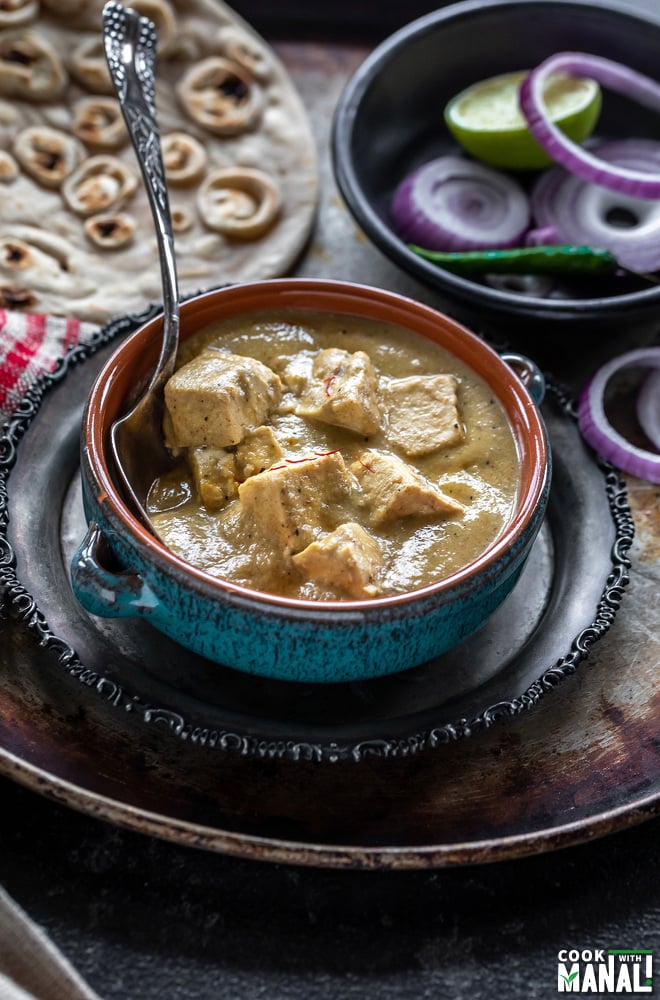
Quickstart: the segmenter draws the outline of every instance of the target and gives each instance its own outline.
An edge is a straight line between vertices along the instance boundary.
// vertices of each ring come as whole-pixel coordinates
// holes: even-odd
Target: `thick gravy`
[[[396,326],[340,315],[285,311],[250,316],[210,326],[182,346],[177,371],[166,388],[165,439],[181,460],[175,470],[155,481],[148,499],[149,514],[160,536],[175,553],[212,574],[263,591],[312,600],[369,599],[412,590],[441,579],[476,557],[500,535],[510,519],[517,493],[518,458],[505,411],[483,380],[443,348]]]

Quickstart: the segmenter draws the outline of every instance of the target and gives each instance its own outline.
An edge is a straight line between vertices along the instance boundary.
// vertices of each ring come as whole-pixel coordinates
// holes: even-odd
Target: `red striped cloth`
[[[81,322],[77,319],[11,312],[0,309],[0,420],[6,419],[14,410],[27,390],[39,375],[52,370],[57,361],[69,348],[86,339],[99,327],[94,324]]]

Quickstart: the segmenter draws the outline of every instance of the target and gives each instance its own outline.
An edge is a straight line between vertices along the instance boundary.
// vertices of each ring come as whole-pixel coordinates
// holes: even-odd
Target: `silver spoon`
[[[161,350],[155,369],[147,386],[129,412],[114,423],[110,431],[110,443],[113,460],[127,499],[137,516],[152,533],[157,534],[147,515],[144,501],[155,476],[153,470],[163,471],[173,463],[164,443],[162,425],[164,405],[164,385],[174,370],[179,338],[179,298],[171,217],[159,133],[156,119],[154,74],[157,40],[154,23],[133,10],[111,0],[103,8],[103,40],[110,74],[145,183],[156,232],[162,281],[164,315]]]

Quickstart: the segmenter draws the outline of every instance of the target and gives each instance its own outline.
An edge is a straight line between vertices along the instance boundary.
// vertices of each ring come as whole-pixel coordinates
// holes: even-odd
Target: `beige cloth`
[[[88,987],[70,963],[48,937],[42,928],[35,924],[4,890],[0,888],[0,1000],[99,1000],[98,995]]]

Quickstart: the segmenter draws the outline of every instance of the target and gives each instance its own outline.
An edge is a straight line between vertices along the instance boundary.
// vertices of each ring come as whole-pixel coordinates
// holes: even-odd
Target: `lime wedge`
[[[477,83],[462,91],[448,102],[444,114],[446,124],[459,144],[476,158],[494,166],[516,169],[528,169],[546,167],[552,161],[531,135],[518,105],[519,88],[528,71],[523,70],[493,77]],[[593,79],[557,74],[549,77],[544,90],[545,107],[553,123],[575,142],[581,143],[592,133],[599,115],[601,104],[601,92],[598,83]]]

